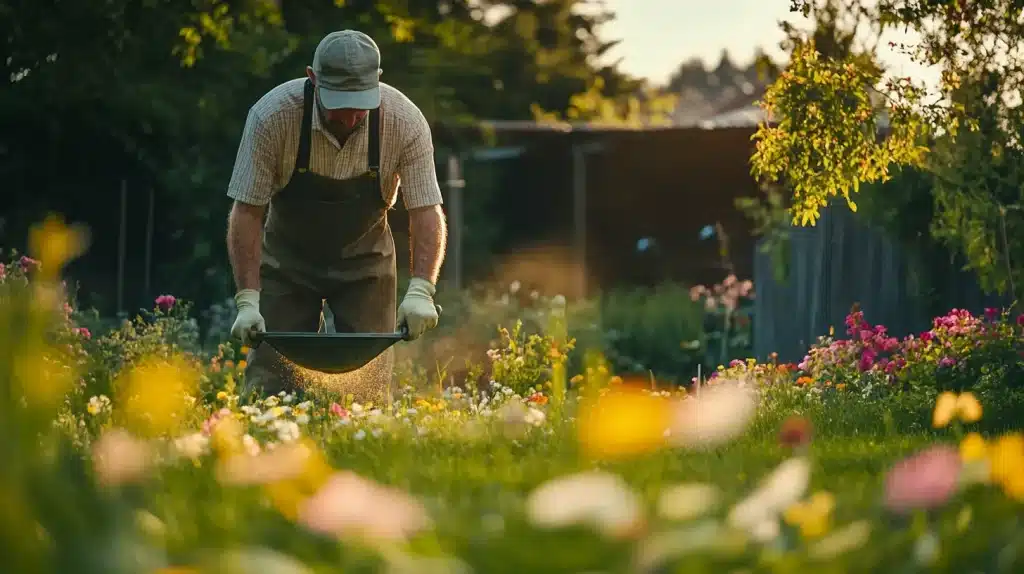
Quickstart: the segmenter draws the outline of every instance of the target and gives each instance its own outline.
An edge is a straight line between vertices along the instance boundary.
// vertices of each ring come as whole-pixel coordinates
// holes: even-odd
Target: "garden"
[[[978,316],[955,308],[917,335],[896,338],[857,308],[797,364],[746,357],[752,286],[731,276],[717,286],[661,291],[631,302],[613,297],[601,307],[508,288],[507,292],[464,304],[453,324],[398,348],[395,384],[385,400],[366,404],[322,388],[277,396],[239,397],[246,351],[236,342],[200,334],[189,303],[165,294],[128,321],[106,322],[76,305],[61,277],[62,266],[85,250],[87,235],[53,217],[33,229],[29,255],[14,254],[0,269],[0,379],[6,400],[0,401],[2,530],[10,571],[119,573],[264,572],[609,572],[1017,572],[1024,563],[1020,505],[1024,500],[1024,436],[1019,429],[1024,406],[1024,314],[993,308]],[[692,332],[665,318],[671,302],[701,318]],[[673,328],[673,348],[654,346]],[[703,368],[704,356],[723,362]]]

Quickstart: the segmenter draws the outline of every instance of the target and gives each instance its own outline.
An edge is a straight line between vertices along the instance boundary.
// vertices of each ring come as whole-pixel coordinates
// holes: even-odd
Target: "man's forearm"
[[[248,289],[260,290],[260,279],[259,274],[263,225],[264,206],[256,206],[235,202],[229,215],[227,241],[228,254],[237,290]]]
[[[438,205],[410,210],[409,216],[410,232],[411,267],[412,275],[429,281],[436,284],[444,257],[446,247],[447,229],[442,208]]]

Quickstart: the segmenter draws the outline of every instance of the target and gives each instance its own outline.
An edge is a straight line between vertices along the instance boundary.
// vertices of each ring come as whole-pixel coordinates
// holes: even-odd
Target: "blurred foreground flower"
[[[127,423],[135,430],[148,434],[155,435],[172,432],[181,425],[190,406],[189,395],[196,390],[201,374],[199,370],[179,355],[168,358],[158,357],[145,358],[120,375],[116,384]]]
[[[424,507],[413,497],[397,489],[383,486],[348,471],[335,472],[317,492],[302,503],[298,515],[298,522],[313,531],[343,538],[355,537],[376,541],[406,541],[416,533],[429,527],[431,522]]]
[[[933,446],[899,462],[890,470],[885,480],[884,504],[890,511],[903,514],[918,509],[931,509],[945,504],[958,488],[961,465],[960,454],[956,448],[947,445]]]
[[[691,520],[700,516],[713,509],[719,503],[721,496],[719,488],[713,484],[697,483],[687,483],[668,487],[662,491],[659,500],[658,509],[661,516],[670,520],[681,521]]]
[[[946,391],[940,394],[937,398],[933,414],[933,428],[940,428],[948,426],[955,418],[967,423],[977,422],[982,416],[982,406],[972,393],[966,392],[959,395],[950,391]]]
[[[560,528],[580,524],[589,525],[604,535],[614,538],[626,538],[635,534],[642,528],[643,520],[641,503],[638,497],[619,476],[601,471],[589,471],[550,480],[531,492],[526,502],[526,511],[529,519],[534,525],[544,528]]]
[[[747,428],[757,409],[757,401],[755,391],[741,382],[726,379],[713,386],[703,389],[699,398],[689,397],[673,410],[673,418],[671,426],[671,441],[681,446],[697,447],[714,446],[727,442],[741,435]]]
[[[98,483],[105,486],[116,486],[140,480],[154,464],[154,454],[149,444],[139,439],[122,429],[112,429],[103,433],[92,446],[93,467]]]
[[[991,480],[1001,486],[1006,495],[1019,501],[1024,501],[1024,435],[1018,432],[1014,432],[1000,437],[994,441],[989,450]]]
[[[82,255],[87,249],[89,241],[89,232],[84,226],[78,225],[67,226],[62,217],[55,215],[49,215],[39,224],[33,226],[29,234],[29,252],[39,261],[38,272],[43,280],[52,281],[56,279],[67,262]]]
[[[605,459],[627,457],[655,450],[666,443],[665,436],[670,424],[672,403],[663,397],[651,395],[643,389],[629,385],[615,386],[606,393],[587,400],[581,405],[578,417],[578,430],[580,443],[586,456],[594,458]]]
[[[827,536],[819,540],[809,547],[808,554],[812,559],[824,561],[833,559],[842,554],[859,548],[867,543],[870,537],[871,525],[867,520],[860,520],[836,530]]]
[[[219,461],[217,470],[218,478],[222,483],[236,486],[261,485],[276,508],[285,516],[293,520],[297,519],[303,503],[327,482],[333,471],[319,449],[308,439],[301,439],[252,456],[248,454],[229,454]]]
[[[728,522],[731,526],[741,529],[761,542],[773,539],[780,534],[779,516],[788,508],[799,501],[807,490],[810,481],[811,467],[809,460],[804,457],[793,457],[783,462],[763,480],[756,490],[732,508],[728,516]]]
[[[825,534],[829,529],[832,512],[835,506],[835,498],[830,492],[816,492],[808,501],[795,503],[784,511],[784,519],[790,524],[799,528],[802,536],[806,538],[816,538]]]

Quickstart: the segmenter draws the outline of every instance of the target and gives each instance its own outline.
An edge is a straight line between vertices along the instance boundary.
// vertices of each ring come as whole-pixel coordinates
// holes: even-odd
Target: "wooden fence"
[[[776,281],[770,256],[757,250],[754,259],[754,280],[756,287],[754,338],[754,355],[763,361],[771,352],[777,352],[781,361],[799,362],[809,347],[833,325],[838,336],[845,337],[845,319],[854,303],[858,303],[869,323],[885,325],[892,336],[901,336],[929,329],[933,312],[929,310],[922,294],[934,288],[935,284],[928,284],[915,274],[911,257],[882,233],[867,226],[844,206],[825,209],[816,227],[792,229],[791,262],[787,279],[783,282]],[[965,308],[977,313],[987,307],[1007,304],[1002,298],[985,295],[974,275],[951,263],[942,274],[946,277],[937,306],[943,313],[953,308]]]

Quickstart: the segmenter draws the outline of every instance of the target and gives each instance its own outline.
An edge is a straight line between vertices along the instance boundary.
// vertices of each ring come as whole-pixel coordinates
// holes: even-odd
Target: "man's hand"
[[[259,291],[244,288],[235,295],[236,307],[238,312],[231,331],[233,336],[242,340],[243,344],[247,345],[251,344],[250,332],[255,331],[265,331],[266,327],[264,319],[259,310]]]
[[[439,318],[437,310],[433,301],[433,296],[435,292],[435,286],[428,281],[418,277],[413,277],[410,281],[406,294],[398,309],[397,318],[398,324],[406,323],[408,327],[409,339],[414,340],[430,329],[436,327]]]

